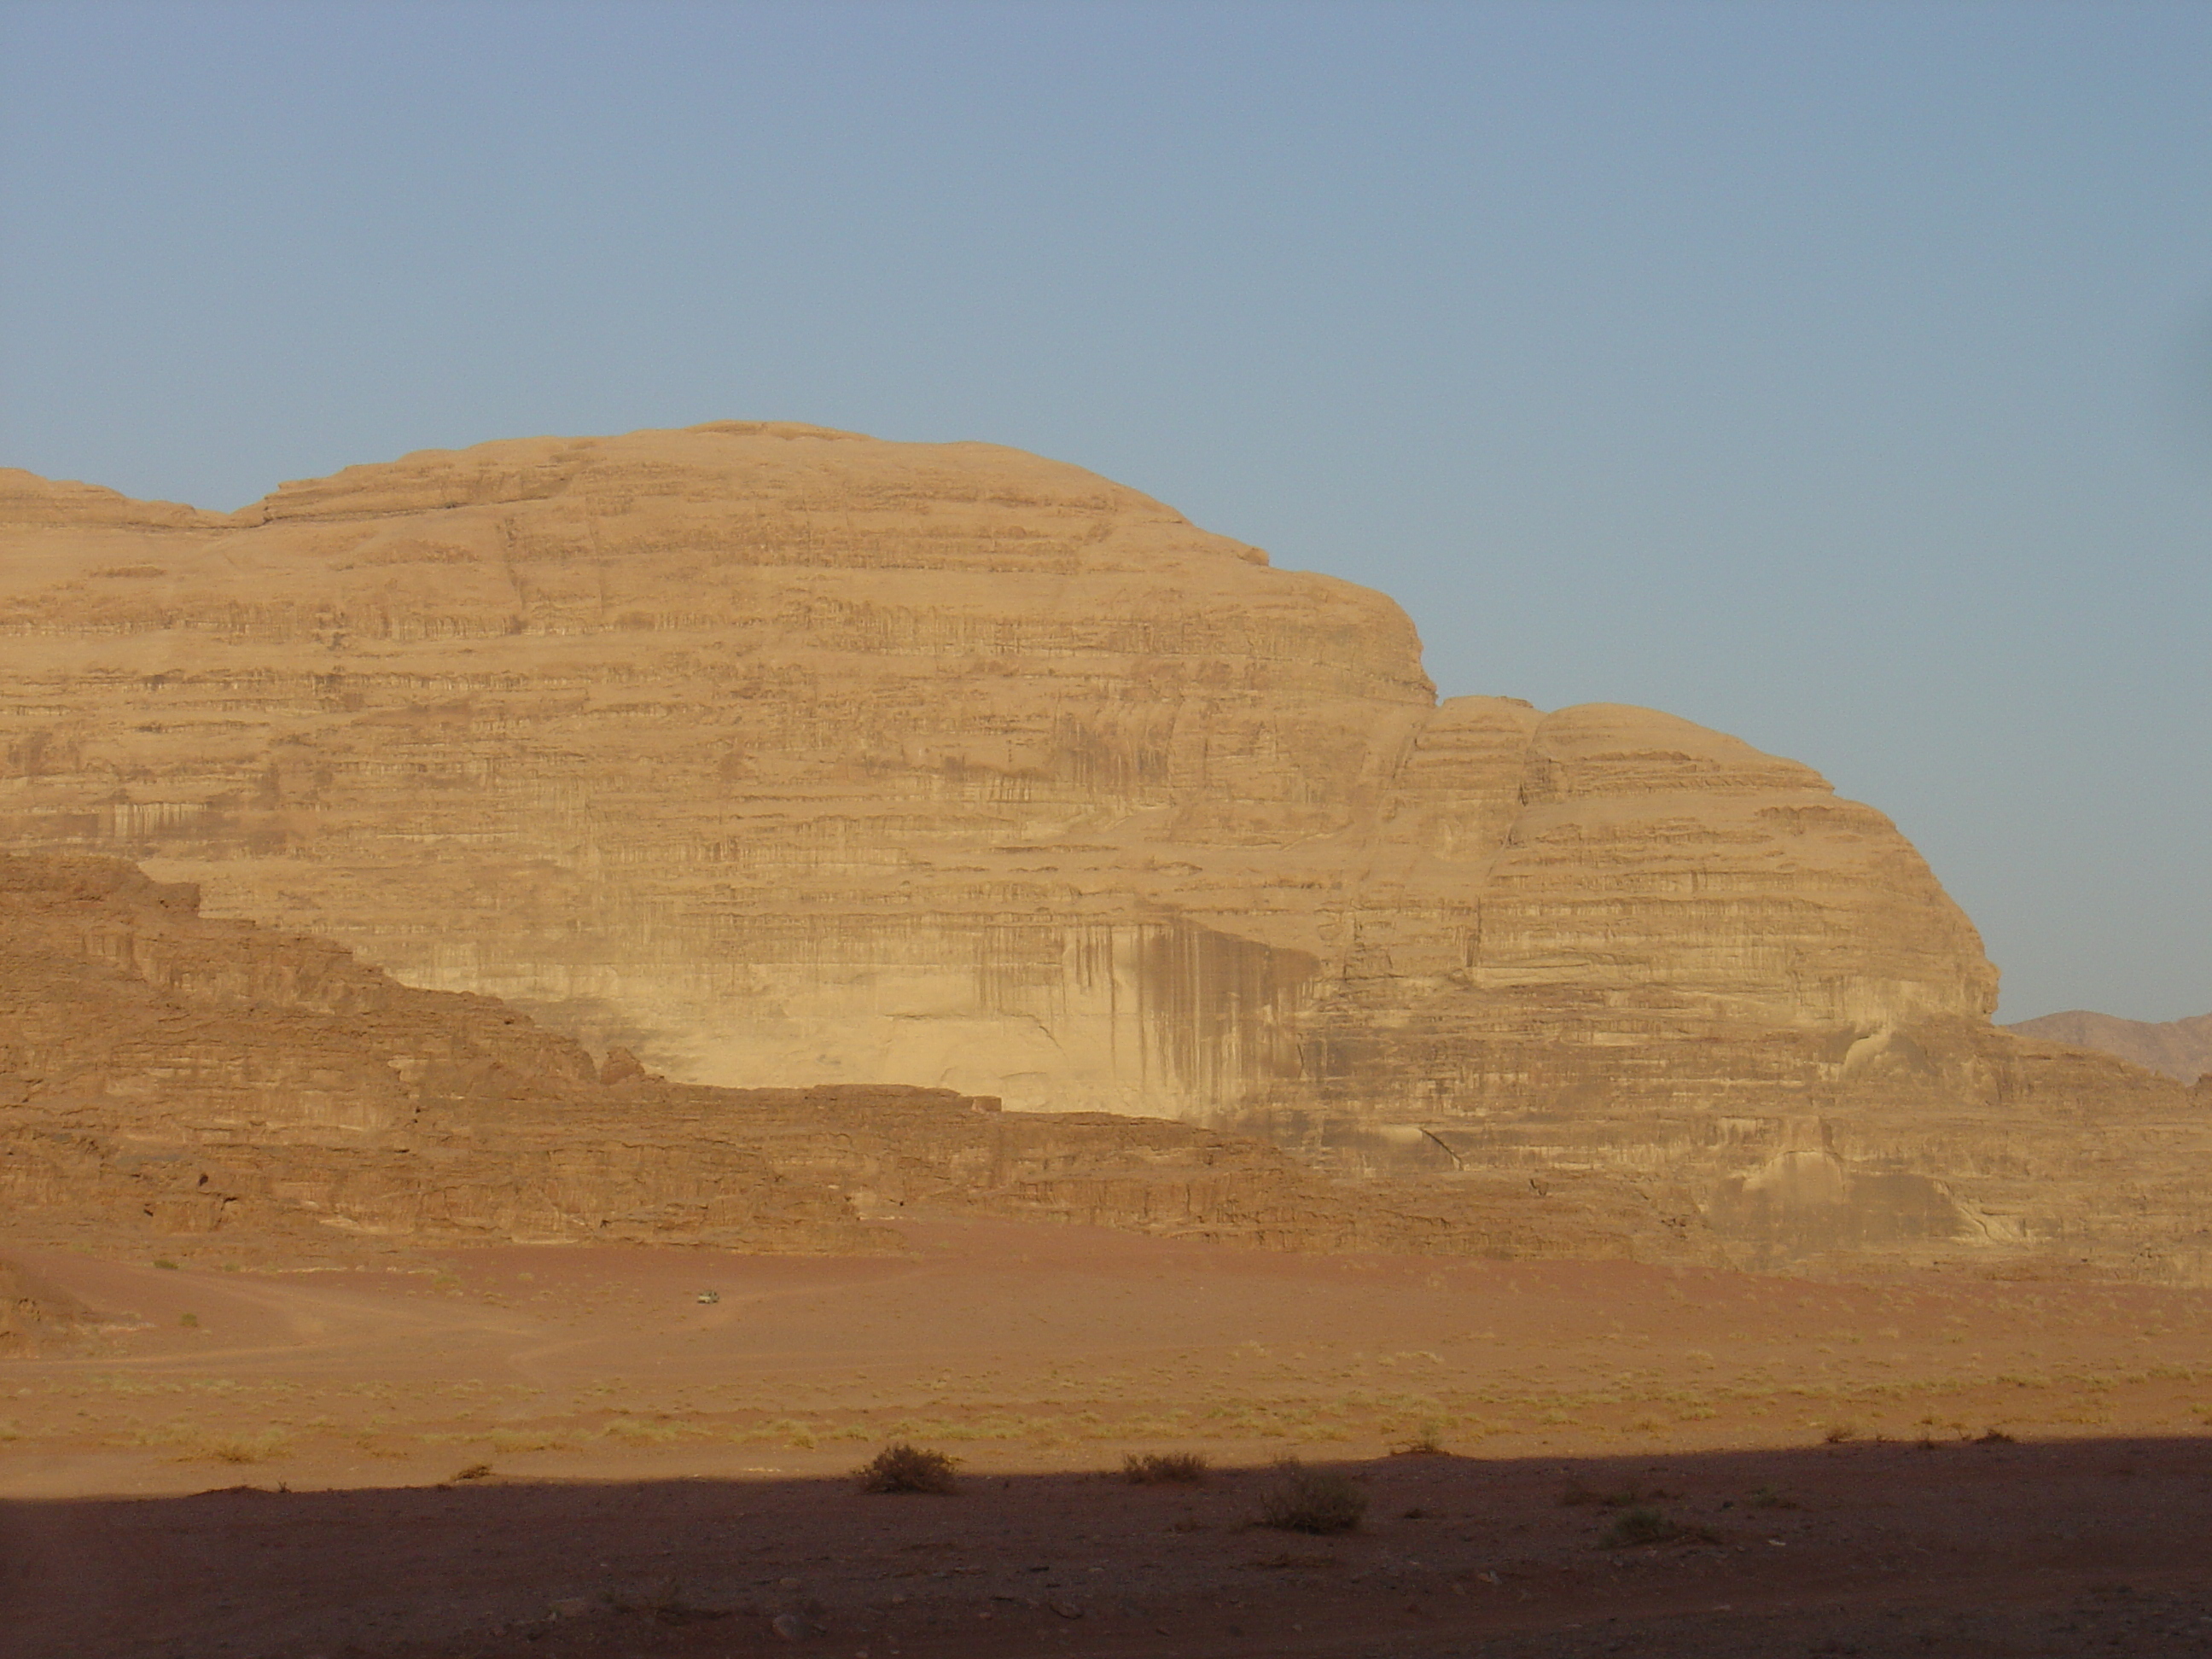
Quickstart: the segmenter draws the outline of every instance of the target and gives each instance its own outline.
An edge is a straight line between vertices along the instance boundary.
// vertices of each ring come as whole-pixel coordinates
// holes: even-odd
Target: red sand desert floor
[[[73,1250],[11,1253],[100,1312],[106,1331],[82,1352],[0,1363],[0,1655],[22,1656],[844,1655],[1327,1655],[2212,1654],[2212,1293],[1923,1273],[1853,1284],[1606,1264],[1268,1256],[1068,1229],[946,1223],[910,1226],[910,1258],[805,1261],[630,1249],[508,1248],[226,1263],[216,1243],[170,1267]],[[1277,1459],[1343,1471],[1368,1499],[1358,1532],[1319,1538],[1255,1525]],[[844,1474],[892,1438],[939,1447],[963,1460],[955,1496],[862,1495]],[[1197,1488],[1130,1486],[1115,1473],[1127,1451],[1197,1451],[1214,1469]],[[1632,1545],[1610,1530],[1644,1510],[1672,1535]]]

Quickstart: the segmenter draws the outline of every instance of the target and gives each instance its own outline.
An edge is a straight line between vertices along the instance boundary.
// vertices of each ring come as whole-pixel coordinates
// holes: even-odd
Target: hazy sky
[[[1413,612],[1441,690],[1660,706],[1809,763],[1896,818],[1984,930],[2013,1019],[2076,1005],[2161,1019],[2212,1007],[2212,5],[1878,3],[930,4],[68,3],[0,3],[0,462],[221,508],[346,464],[503,436],[780,417],[916,440],[989,439],[1077,462],[1148,491],[1276,558],[1383,587]]]

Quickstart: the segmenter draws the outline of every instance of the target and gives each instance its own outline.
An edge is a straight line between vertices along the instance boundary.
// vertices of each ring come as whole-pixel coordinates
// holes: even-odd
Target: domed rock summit
[[[158,881],[196,884],[208,914],[331,939],[410,987],[499,996],[555,1031],[685,1084],[752,1089],[897,1083],[1002,1098],[1009,1109],[1172,1117],[1266,1138],[1341,1175],[1587,1172],[1687,1184],[1712,1228],[1759,1252],[1996,1250],[2120,1260],[2167,1278],[2204,1275],[2206,1127],[2180,1085],[2118,1061],[1993,1030],[1996,978],[1972,927],[1890,821],[1802,766],[1660,712],[1603,703],[1544,713],[1510,697],[1435,697],[1409,618],[1382,594],[1270,562],[1154,501],[1075,467],[987,444],[899,444],[806,426],[733,422],[616,437],[507,441],[345,469],[226,516],[0,471],[0,848],[133,859]]]

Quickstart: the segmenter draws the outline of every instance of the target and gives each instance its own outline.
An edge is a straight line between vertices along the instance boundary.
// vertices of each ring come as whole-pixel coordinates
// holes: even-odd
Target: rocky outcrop
[[[916,1209],[1082,1223],[1274,1249],[1706,1260],[1716,1249],[1686,1196],[1596,1175],[1546,1191],[1496,1174],[1346,1182],[1314,1171],[1273,1145],[1197,1126],[1096,1114],[1006,1114],[994,1100],[900,1085],[736,1091],[671,1083],[614,1055],[596,1067],[586,1051],[485,997],[408,988],[325,942],[200,917],[193,889],[155,882],[114,860],[0,857],[0,1194],[19,1228],[36,1216],[179,1237],[318,1226],[404,1239],[675,1242],[786,1253],[875,1252],[898,1247],[883,1218]]]
[[[0,1358],[26,1357],[70,1344],[94,1327],[94,1316],[76,1297],[13,1261],[0,1259]]]
[[[0,495],[0,617],[10,719],[0,835],[14,848],[123,851],[205,887],[214,909],[332,937],[414,984],[492,993],[688,1079],[738,1085],[895,1076],[1054,1109],[1106,1108],[1202,1118],[1285,1105],[1408,1124],[1613,1094],[1715,1105],[1816,1080],[1839,1044],[1988,1015],[1995,982],[1972,930],[1893,828],[1802,767],[1662,714],[1605,705],[1544,714],[1507,698],[1434,700],[1407,618],[1381,594],[1292,572],[1092,474],[986,445],[895,445],[805,428],[726,425],[616,439],[496,443],[292,484],[230,520],[131,521],[132,504],[73,485]]]
[[[2212,1073],[2212,1014],[2160,1023],[2136,1021],[2087,1011],[2067,1011],[2012,1024],[2003,1029],[2026,1037],[2099,1050],[2186,1083]]]
[[[2185,1094],[2118,1066],[2053,1060],[1990,1030],[1996,979],[1973,930],[1895,827],[1803,767],[1663,714],[1606,704],[1545,713],[1506,697],[1434,698],[1406,616],[1378,593],[1293,572],[1093,474],[988,445],[898,445],[809,428],[724,422],[681,432],[485,444],[295,483],[227,520],[12,475],[0,514],[0,843],[24,852],[109,851],[204,888],[211,910],[330,938],[411,985],[498,996],[560,1031],[692,1083],[752,1087],[896,1079],[1037,1110],[1152,1114],[1255,1133],[1342,1170],[1680,1180],[1747,1239],[1928,1243],[1982,1237],[2018,1168],[2024,1237],[2073,1238],[2055,1195],[2086,1168],[2068,1125],[2106,1124],[2106,1101],[2185,1126]],[[2110,1213],[2128,1251],[2185,1237],[2185,1214]],[[2152,1134],[2144,1170],[2193,1155]]]

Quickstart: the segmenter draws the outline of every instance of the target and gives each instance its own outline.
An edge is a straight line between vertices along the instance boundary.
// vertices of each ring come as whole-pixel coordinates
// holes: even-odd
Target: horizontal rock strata
[[[1826,1080],[1842,1048],[1879,1033],[1987,1017],[1996,982],[1972,930],[1893,826],[1799,765],[1656,712],[1600,705],[1547,715],[1506,698],[1434,699],[1408,619],[1379,593],[1292,572],[1092,474],[986,445],[896,445],[809,428],[728,426],[611,439],[501,443],[292,484],[229,520],[16,476],[0,498],[0,623],[8,708],[0,840],[19,850],[115,850],[205,887],[214,910],[334,938],[414,984],[490,993],[689,1079],[735,1085],[893,1076],[1049,1109],[1109,1109],[1198,1118],[1283,1103],[1410,1124],[1614,1095],[1711,1108]]]
[[[985,444],[902,445],[799,426],[722,423],[621,438],[516,441],[348,469],[226,516],[0,473],[0,847],[120,854],[205,890],[211,912],[329,938],[410,985],[493,995],[599,1050],[620,1046],[690,1083],[755,1087],[895,1079],[1036,1110],[1158,1115],[1260,1135],[1345,1171],[1545,1172],[1686,1183],[1721,1227],[1763,1249],[1953,1249],[2000,1235],[2194,1272],[2197,1113],[2179,1088],[1993,1032],[1996,975],[1972,927],[1894,826],[1802,766],[1658,712],[1605,704],[1544,713],[1507,697],[1434,698],[1408,619],[1381,594],[1294,572],[1094,474]]]
[[[1269,1144],[1187,1123],[1097,1114],[1008,1114],[994,1100],[902,1085],[737,1091],[666,1082],[619,1052],[596,1067],[585,1050],[485,997],[407,988],[327,943],[199,916],[193,889],[155,883],[117,860],[0,856],[0,1194],[14,1217],[82,1218],[111,1229],[190,1237],[312,1225],[416,1240],[611,1241],[693,1243],[782,1253],[875,1252],[899,1248],[884,1218],[915,1210],[1074,1222],[1271,1249],[1699,1260],[1718,1257],[1687,1199],[1595,1174],[1553,1186],[1498,1175],[1332,1181]]]

